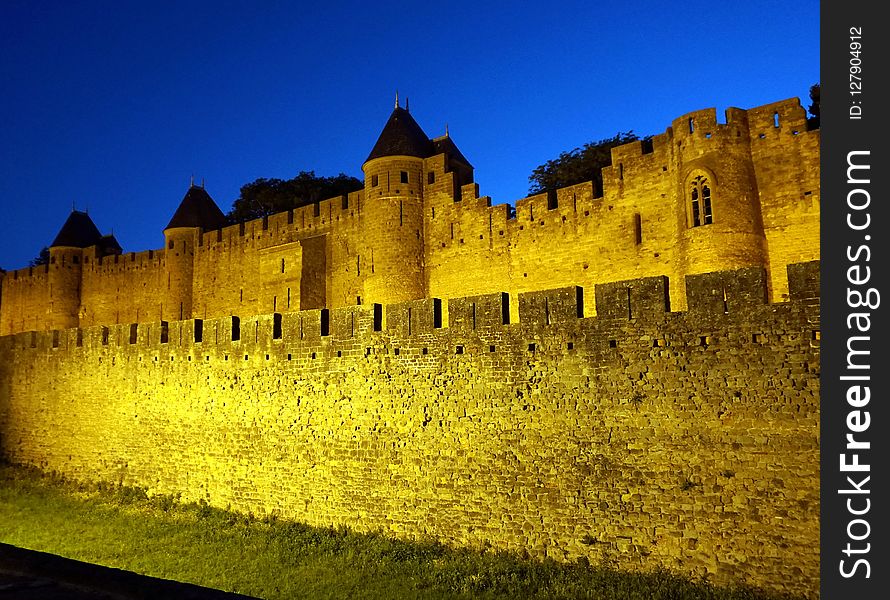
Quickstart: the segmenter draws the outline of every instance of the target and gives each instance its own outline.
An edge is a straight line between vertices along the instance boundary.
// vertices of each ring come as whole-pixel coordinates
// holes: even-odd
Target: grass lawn
[[[450,549],[436,543],[403,542],[375,534],[359,534],[346,529],[324,529],[270,519],[257,519],[195,504],[179,504],[169,497],[148,497],[139,489],[78,484],[52,477],[28,468],[0,464],[0,542],[161,578],[176,580],[267,599],[377,598],[382,599],[463,599],[585,598],[609,600],[698,599],[766,600],[780,597],[748,589],[723,589],[660,572],[646,575],[621,573],[604,568],[525,559],[512,554]]]

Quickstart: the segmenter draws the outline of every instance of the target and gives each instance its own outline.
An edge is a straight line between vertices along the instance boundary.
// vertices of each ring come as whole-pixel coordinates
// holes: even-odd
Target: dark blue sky
[[[663,132],[675,117],[702,108],[750,107],[799,96],[807,107],[809,86],[819,80],[819,2],[669,2],[405,3],[340,2],[303,4],[295,2],[54,2],[3,0],[0,4],[0,203],[0,269],[21,268],[52,240],[73,206],[87,210],[103,233],[114,232],[126,252],[163,247],[163,229],[195,176],[226,212],[243,184],[261,177],[290,178],[302,170],[361,177],[361,166],[392,110],[394,91],[409,97],[412,115],[432,138],[446,128],[475,169],[481,193],[502,204],[526,196],[531,169],[566,150],[628,130],[644,135]]]

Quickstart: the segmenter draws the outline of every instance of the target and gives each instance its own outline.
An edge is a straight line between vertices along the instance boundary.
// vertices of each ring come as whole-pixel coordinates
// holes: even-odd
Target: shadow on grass
[[[378,533],[359,533],[344,527],[318,528],[269,516],[260,518],[219,509],[202,503],[182,503],[177,496],[149,495],[143,488],[78,482],[28,467],[0,464],[0,531],[13,531],[14,539],[1,540],[18,545],[43,544],[36,549],[87,561],[106,560],[111,566],[263,598],[320,598],[324,597],[401,598],[592,598],[600,600],[796,600],[800,598],[746,587],[725,588],[662,571],[629,573],[581,562],[574,564],[534,559],[514,553],[451,548],[433,540],[403,541]],[[69,530],[47,540],[36,532],[49,522]],[[115,546],[115,553],[105,560],[107,546]],[[6,520],[19,519],[16,529]],[[83,539],[93,539],[92,547]]]

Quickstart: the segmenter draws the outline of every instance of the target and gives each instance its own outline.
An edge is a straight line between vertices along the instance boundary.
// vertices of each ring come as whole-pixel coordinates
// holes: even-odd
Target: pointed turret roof
[[[406,109],[396,106],[381,133],[366,162],[376,158],[388,156],[410,156],[422,158],[426,158],[432,155],[432,143],[428,137]]]
[[[446,132],[446,135],[432,140],[435,154],[445,153],[449,155],[450,159],[457,161],[472,168],[472,166],[459,150],[456,145]]]
[[[226,217],[203,187],[192,184],[165,229],[185,227],[197,227],[207,230],[214,230],[223,227],[226,223]]]
[[[101,240],[102,236],[100,232],[92,220],[86,212],[73,210],[49,247],[67,247],[86,248],[95,245]]]
[[[116,238],[113,233],[102,236],[102,237],[98,243],[99,248],[103,256],[118,254],[122,254],[122,247]]]

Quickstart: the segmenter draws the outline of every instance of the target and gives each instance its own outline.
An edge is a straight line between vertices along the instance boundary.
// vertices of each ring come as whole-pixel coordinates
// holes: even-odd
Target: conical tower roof
[[[381,133],[366,162],[376,158],[391,156],[408,156],[426,158],[432,155],[432,143],[428,137],[406,109],[396,106]]]
[[[226,223],[226,217],[204,188],[192,184],[165,229],[180,228],[190,228],[197,227],[206,230],[214,230],[223,227]]]
[[[102,236],[100,232],[92,220],[86,212],[73,210],[49,247],[67,247],[86,248],[95,245],[101,240]]]
[[[112,234],[103,235],[98,244],[103,255],[120,254],[122,253],[122,248],[116,237]]]
[[[445,153],[449,155],[450,159],[461,163],[472,168],[472,166],[457,147],[450,136],[446,134],[445,136],[432,140],[434,154]]]

